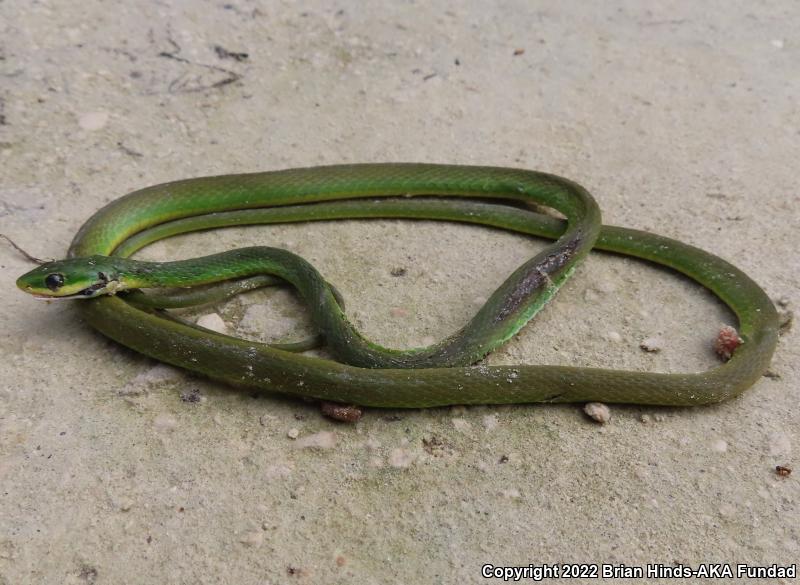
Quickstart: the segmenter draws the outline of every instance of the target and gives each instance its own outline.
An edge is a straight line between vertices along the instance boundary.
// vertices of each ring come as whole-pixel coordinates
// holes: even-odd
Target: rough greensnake
[[[693,405],[719,402],[737,395],[754,383],[767,368],[777,342],[778,322],[773,303],[756,283],[728,262],[697,248],[654,234],[601,224],[600,211],[594,199],[579,185],[554,175],[517,169],[419,164],[372,164],[332,166],[190,179],[154,186],[131,193],[103,207],[79,229],[65,260],[43,264],[18,279],[19,288],[44,298],[81,298],[80,312],[86,322],[115,341],[156,359],[236,385],[337,402],[380,407],[426,407],[440,405],[594,401],[668,405]],[[308,262],[284,250],[263,247],[245,248],[193,260],[157,263],[132,260],[127,257],[147,244],[176,234],[234,225],[331,220],[347,218],[410,218],[475,223],[556,240],[512,273],[465,327],[432,347],[408,350],[385,349],[364,338],[347,320],[338,294]],[[742,343],[727,362],[706,372],[674,374],[549,365],[490,366],[473,364],[514,335],[548,301],[592,248],[638,257],[679,271],[711,290],[736,313]],[[260,343],[224,335],[171,318],[165,312],[147,307],[138,289],[153,287],[227,287],[226,296],[261,285],[268,274],[287,281],[298,290],[336,361],[313,357]],[[530,203],[550,207],[564,215],[564,220],[530,210]],[[190,303],[203,301],[202,291]]]

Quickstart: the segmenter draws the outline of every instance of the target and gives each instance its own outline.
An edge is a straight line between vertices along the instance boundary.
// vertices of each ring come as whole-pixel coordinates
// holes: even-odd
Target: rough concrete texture
[[[517,166],[559,173],[585,185],[599,200],[607,223],[651,230],[693,243],[733,261],[791,309],[799,303],[797,162],[800,142],[800,16],[794,1],[734,2],[446,2],[108,2],[0,2],[0,231],[37,256],[59,258],[83,221],[103,204],[135,188],[178,178],[343,162],[416,161]],[[315,404],[237,391],[157,364],[107,341],[81,324],[68,304],[40,304],[16,290],[13,280],[31,266],[5,244],[0,248],[2,343],[0,415],[0,583],[480,583],[481,565],[561,563],[788,563],[800,559],[799,472],[780,478],[775,465],[796,466],[800,391],[796,329],[782,336],[770,376],[730,404],[698,409],[615,407],[604,426],[589,420],[581,405],[445,408],[422,411],[369,411],[356,425],[322,419]],[[169,259],[256,243],[284,246],[308,258],[345,294],[350,315],[370,338],[405,348],[438,339],[462,325],[498,283],[541,243],[485,228],[394,221],[226,230],[178,238],[147,249],[143,257]],[[489,363],[559,363],[666,371],[695,371],[715,365],[710,340],[733,316],[700,287],[666,271],[621,258],[593,255],[551,305]],[[266,291],[230,301],[204,322],[255,338],[286,338],[307,332],[301,308],[286,291]],[[642,351],[643,340],[661,351]]]

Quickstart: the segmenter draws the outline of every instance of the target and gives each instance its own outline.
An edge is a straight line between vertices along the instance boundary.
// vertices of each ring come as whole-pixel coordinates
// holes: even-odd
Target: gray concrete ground
[[[735,262],[790,308],[798,306],[798,166],[800,138],[800,16],[794,1],[734,2],[385,2],[77,2],[52,1],[0,3],[0,230],[37,256],[59,257],[82,222],[104,203],[138,187],[186,177],[343,162],[416,161],[515,166],[556,172],[585,184],[599,200],[607,223],[653,230],[700,246]],[[112,344],[82,325],[67,304],[39,304],[15,289],[13,280],[30,266],[8,246],[0,247],[2,347],[0,406],[0,583],[481,583],[481,565],[564,563],[715,563],[786,564],[800,559],[798,473],[779,478],[775,465],[797,466],[798,351],[796,330],[783,336],[771,372],[741,398],[717,407],[686,409],[616,407],[604,427],[587,420],[579,405],[448,408],[423,411],[370,411],[353,427],[330,422],[310,403],[241,392],[165,367]],[[310,259],[345,294],[351,316],[370,338],[403,348],[442,337],[462,325],[499,282],[541,243],[480,228],[384,221],[232,230],[175,239],[146,250],[145,257],[168,259],[256,243],[282,245]],[[639,262],[593,255],[554,302],[489,363],[562,363],[662,371],[695,371],[715,365],[709,342],[732,315],[697,285]],[[260,340],[296,335],[306,329],[301,307],[285,292],[272,290],[232,301],[218,310],[231,331]],[[657,355],[640,351],[639,342],[656,335],[664,347]]]

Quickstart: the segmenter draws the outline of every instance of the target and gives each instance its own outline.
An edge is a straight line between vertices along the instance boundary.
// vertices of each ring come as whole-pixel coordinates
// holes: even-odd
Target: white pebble
[[[721,439],[717,439],[711,443],[711,449],[716,452],[723,453],[727,451],[728,446],[727,442]]]
[[[595,402],[589,402],[584,407],[584,412],[595,421],[603,424],[609,421],[611,417],[611,413],[609,407],[603,403]]]
[[[296,428],[292,428],[287,431],[287,437],[291,439],[297,439],[299,436],[299,430]]]
[[[781,39],[774,39],[770,42],[773,47],[781,49],[784,48],[784,41]]]
[[[215,313],[210,313],[212,314],[203,315],[198,318],[196,322],[197,325],[215,332],[225,334],[228,330],[227,326],[219,314]]]
[[[108,112],[99,111],[95,112],[91,112],[80,115],[78,122],[81,128],[91,131],[99,130],[106,126],[109,119],[109,115]]]
[[[647,352],[656,353],[661,351],[663,347],[663,340],[659,337],[650,337],[640,342],[640,348]]]
[[[617,343],[621,341],[622,337],[618,332],[614,331],[609,331],[606,335],[607,340]]]
[[[298,439],[296,444],[297,448],[306,449],[330,449],[335,447],[337,441],[335,433],[330,431],[321,431]]]

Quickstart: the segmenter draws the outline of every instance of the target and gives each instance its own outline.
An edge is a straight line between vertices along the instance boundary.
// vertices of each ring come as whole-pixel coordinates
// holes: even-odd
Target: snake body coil
[[[672,405],[715,403],[737,395],[754,383],[768,367],[777,339],[777,315],[770,299],[751,279],[726,261],[691,246],[650,233],[601,225],[599,210],[590,195],[575,183],[552,175],[513,169],[413,164],[377,164],[336,166],[192,179],[145,188],[108,204],[85,223],[72,242],[67,260],[46,264],[19,278],[19,287],[38,296],[88,298],[79,305],[85,321],[115,341],[159,360],[233,384],[333,401],[380,407],[422,407],[453,404],[595,401]],[[497,290],[464,328],[432,347],[403,351],[383,348],[364,339],[346,319],[335,290],[304,260],[287,252],[270,248],[243,249],[200,259],[170,263],[138,263],[126,257],[148,243],[180,233],[232,225],[328,220],[344,218],[409,218],[472,222],[557,240],[515,271]],[[714,292],[737,314],[742,343],[728,362],[704,373],[664,374],[562,366],[469,366],[511,337],[547,302],[592,247],[651,261],[682,272]],[[174,320],[113,294],[128,288],[155,286],[193,286],[266,273],[291,281],[311,308],[315,320],[338,362],[311,357],[213,332]],[[490,198],[552,206],[568,219],[562,221],[521,208],[487,202]]]

